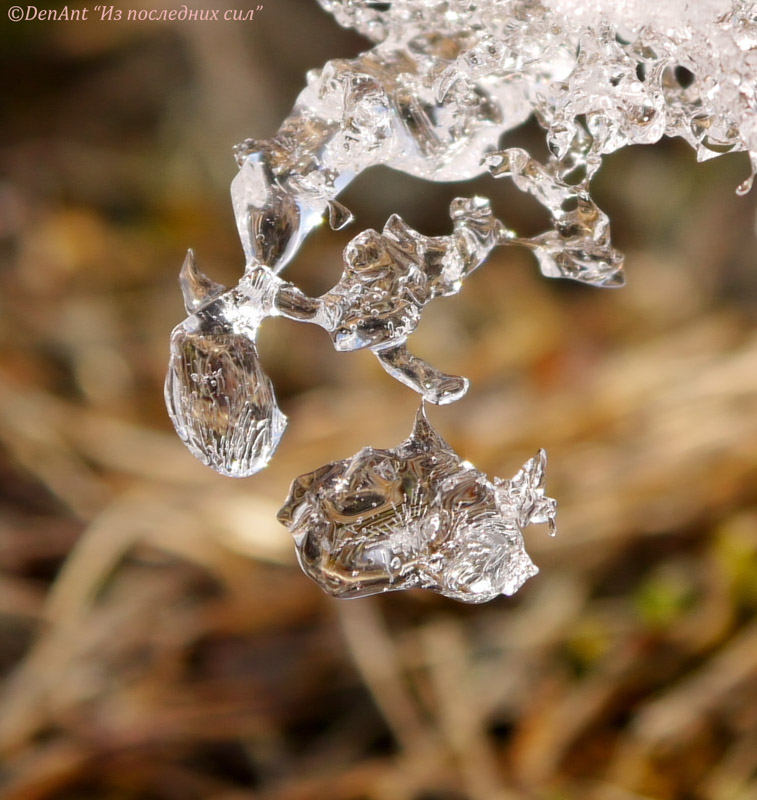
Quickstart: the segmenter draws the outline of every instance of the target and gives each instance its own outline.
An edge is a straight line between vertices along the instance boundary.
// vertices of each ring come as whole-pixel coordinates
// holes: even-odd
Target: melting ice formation
[[[682,136],[702,161],[728,152],[747,151],[753,173],[736,191],[747,193],[757,168],[757,11],[749,0],[631,0],[622,4],[604,0],[318,0],[341,24],[357,28],[376,45],[353,60],[335,60],[312,72],[291,113],[272,140],[247,140],[235,149],[240,169],[232,184],[233,207],[246,259],[245,274],[232,290],[216,284],[198,270],[190,251],[180,277],[189,316],[173,331],[165,400],[176,429],[193,454],[225,476],[250,476],[268,464],[287,425],[255,347],[257,328],[267,316],[284,316],[324,327],[337,350],[371,349],[387,372],[433,403],[450,403],[464,395],[468,381],[442,372],[413,355],[406,344],[426,304],[436,297],[454,295],[495,246],[519,244],[531,248],[544,275],[569,278],[598,286],[621,286],[623,257],[611,244],[609,220],[590,196],[590,181],[606,154],[631,144],[653,143],[663,136]],[[427,238],[393,215],[381,231],[363,230],[345,248],[343,275],[327,294],[313,299],[278,276],[311,230],[326,217],[334,229],[351,222],[351,213],[335,198],[360,171],[380,163],[429,180],[463,180],[487,171],[496,178],[508,177],[547,208],[552,221],[549,231],[524,239],[495,219],[485,198],[456,199],[451,206],[452,234]],[[326,526],[339,545],[339,556],[324,555],[329,540],[302,528],[343,504],[337,495],[350,484],[326,478],[351,464],[376,463],[396,471],[400,452],[414,446],[412,438],[396,451],[363,451],[354,458],[316,471],[317,498],[297,505],[296,528],[303,566],[340,594],[360,594],[371,587],[427,584],[447,593],[447,582],[474,585],[475,579],[436,573],[426,561],[416,569],[401,543],[409,540],[397,508],[385,517],[398,526],[395,532],[333,520]],[[437,481],[434,471],[425,478],[427,489],[411,496],[444,511],[412,512],[457,543],[456,525],[476,529],[472,541],[483,541],[476,525],[444,516],[456,505],[442,496],[459,490],[457,481]],[[541,164],[521,148],[500,148],[501,137],[533,115],[542,125],[551,156]],[[497,493],[484,489],[486,511],[475,520],[493,520]],[[441,438],[428,436],[440,459],[451,458]],[[353,562],[373,577],[347,575]],[[292,497],[282,513],[288,524],[295,512]],[[503,553],[521,553],[508,538]],[[299,478],[292,492],[302,491],[307,479]],[[481,475],[474,486],[490,486]]]
[[[428,422],[422,405],[409,438],[392,450],[379,450],[367,447],[349,459],[332,463],[297,478],[277,518],[293,533],[302,570],[328,592],[339,597],[360,597],[378,592],[417,587],[428,589],[465,602],[485,602],[501,594],[512,595],[537,570],[524,548],[522,529],[532,523],[549,523],[553,533],[556,502],[544,494],[544,470],[547,460],[543,449],[510,480],[489,479],[455,453]]]
[[[283,433],[287,421],[277,405],[270,380],[263,372],[255,345],[256,332],[264,318],[278,315],[319,325],[329,332],[338,352],[369,348],[388,372],[432,402],[442,404],[457,400],[467,389],[466,379],[443,374],[408,351],[404,342],[417,325],[423,308],[433,298],[457,293],[464,279],[508,233],[493,217],[486,199],[454,200],[451,209],[454,231],[450,236],[426,237],[413,230],[396,215],[390,218],[381,234],[369,229],[353,239],[344,252],[345,270],[334,288],[319,298],[310,297],[263,265],[251,264],[236,287],[229,290],[200,273],[190,250],[182,269],[181,282],[189,317],[173,330],[166,388],[167,407],[178,433],[195,456],[221,473],[235,477],[250,476],[267,465]]]

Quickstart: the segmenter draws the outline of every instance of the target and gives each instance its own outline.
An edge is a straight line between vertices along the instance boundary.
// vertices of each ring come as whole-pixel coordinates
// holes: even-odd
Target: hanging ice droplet
[[[268,271],[261,268],[249,274],[237,288],[215,297],[177,326],[172,333],[169,365],[165,387],[165,398],[170,417],[180,437],[197,458],[220,473],[232,477],[247,477],[259,471],[268,464],[284,432],[287,420],[277,405],[272,384],[262,368],[255,343],[255,335],[260,321],[270,312],[273,287],[277,279]],[[184,268],[182,274],[183,289],[190,284]]]
[[[330,200],[327,205],[329,222],[330,226],[333,230],[341,230],[346,227],[354,221],[354,215],[348,208],[341,203],[335,200]]]
[[[622,285],[623,256],[612,244],[609,219],[592,199],[590,182],[607,154],[633,144],[652,144],[665,135],[684,138],[702,161],[739,150],[749,153],[752,175],[757,174],[756,24],[751,0],[688,0],[616,2],[612,0],[391,0],[318,0],[338,19],[380,44],[354,58],[334,60],[308,74],[307,85],[273,138],[244,141],[236,150],[239,172],[232,182],[232,202],[246,262],[245,275],[234,290],[226,290],[201,273],[189,252],[180,278],[189,317],[173,331],[166,397],[170,414],[182,439],[199,458],[225,475],[250,475],[268,464],[286,424],[257,355],[255,335],[264,317],[279,315],[324,327],[338,351],[370,349],[388,373],[439,405],[461,399],[468,386],[465,378],[444,374],[409,351],[408,342],[430,300],[455,294],[498,244],[523,244],[533,250],[543,274],[605,287]],[[541,452],[509,480],[490,479],[462,461],[433,430],[421,411],[411,438],[392,450],[369,449],[297,479],[279,518],[293,531],[304,570],[329,592],[346,597],[419,585],[471,603],[514,592],[536,569],[523,549],[522,528],[544,521],[554,533],[555,502],[544,494],[545,455]],[[487,171],[510,180],[548,209],[552,226],[540,235],[521,239],[494,217],[485,198],[457,199],[450,208],[454,231],[448,236],[425,237],[393,214],[382,231],[362,231],[346,246],[342,277],[330,291],[316,299],[275,277],[297,253],[306,235],[326,218],[339,230],[352,216],[335,198],[361,172],[379,164],[431,180],[466,180]],[[508,147],[507,136],[531,116],[543,127],[550,154],[542,164],[521,148]],[[679,67],[689,72],[691,80],[677,79]],[[739,187],[739,194],[751,189],[751,177]]]
[[[460,458],[434,429],[420,407],[411,436],[394,449],[382,450],[366,447],[351,458],[329,464],[296,479],[277,518],[293,533],[302,569],[327,592],[340,597],[358,597],[397,589],[425,588],[464,602],[483,603],[501,594],[511,595],[538,570],[524,549],[522,529],[531,523],[555,522],[556,502],[544,494],[545,451],[529,461],[511,481],[491,480]]]

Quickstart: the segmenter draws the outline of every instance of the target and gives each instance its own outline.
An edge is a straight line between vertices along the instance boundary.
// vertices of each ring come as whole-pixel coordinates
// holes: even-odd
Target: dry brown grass
[[[241,260],[225,192],[234,169],[228,147],[246,135],[271,133],[293,99],[304,69],[358,46],[313,8],[277,0],[251,26],[20,26],[2,29],[3,135],[0,150],[0,249],[3,259],[0,325],[0,668],[0,796],[5,800],[526,800],[749,800],[757,796],[757,277],[754,267],[754,199],[733,196],[746,164],[737,157],[697,167],[686,148],[669,145],[617,155],[598,181],[602,203],[615,214],[615,233],[627,256],[628,288],[607,293],[543,280],[525,252],[501,251],[472,278],[460,296],[432,307],[415,340],[421,355],[473,379],[470,397],[431,416],[457,450],[490,474],[508,476],[541,445],[550,451],[549,490],[560,502],[558,539],[530,529],[527,543],[542,571],[517,597],[471,608],[418,592],[341,603],[325,597],[297,570],[288,534],[274,519],[293,476],[368,445],[391,447],[408,433],[417,399],[386,376],[368,354],[335,355],[326,337],[279,319],[263,329],[262,355],[292,422],[271,468],[242,482],[219,478],[195,462],[170,430],[160,395],[169,331],[182,315],[175,274],[189,245],[213,277],[233,281]],[[394,202],[418,229],[437,232],[454,189],[377,176],[360,182],[347,199],[361,226],[380,225]],[[338,273],[343,238],[324,232],[310,242],[291,275],[308,287],[326,288]],[[487,183],[514,227],[539,226],[527,201]],[[302,31],[288,57],[273,53],[284,28]]]

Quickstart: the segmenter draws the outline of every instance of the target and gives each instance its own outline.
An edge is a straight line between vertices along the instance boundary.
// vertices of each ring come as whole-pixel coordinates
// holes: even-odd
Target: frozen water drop
[[[286,425],[254,347],[258,325],[268,316],[282,316],[323,326],[338,351],[370,349],[387,372],[433,404],[460,400],[469,386],[465,378],[444,373],[414,355],[407,345],[429,301],[456,293],[498,244],[530,247],[543,274],[604,287],[623,285],[623,256],[612,244],[609,219],[593,200],[590,183],[607,154],[631,145],[656,143],[663,136],[684,138],[701,162],[735,151],[749,152],[753,175],[757,170],[757,28],[750,0],[630,0],[620,3],[609,0],[395,0],[385,3],[351,0],[319,0],[338,20],[370,37],[378,45],[352,59],[337,59],[308,74],[307,84],[273,139],[245,141],[235,149],[240,170],[232,183],[232,201],[246,263],[240,284],[229,292],[199,272],[190,250],[180,278],[189,317],[174,330],[165,397],[178,432],[196,456],[227,475],[251,474],[267,464]],[[293,532],[304,568],[334,594],[356,595],[419,584],[465,600],[480,601],[500,592],[511,593],[536,569],[522,550],[521,528],[545,521],[554,534],[555,503],[543,493],[544,457],[541,453],[509,481],[491,480],[453,454],[420,413],[412,437],[392,451],[366,448],[354,457],[298,479],[280,516]],[[539,235],[521,239],[493,216],[485,198],[459,198],[451,204],[452,234],[425,237],[394,214],[381,231],[362,231],[345,248],[343,275],[332,289],[316,299],[274,276],[294,257],[308,233],[326,217],[333,228],[341,228],[352,216],[335,198],[360,172],[380,164],[429,180],[460,181],[489,171],[533,196],[550,214],[550,227]],[[503,138],[532,116],[543,128],[550,155],[541,163],[522,148],[501,149]],[[752,187],[751,176],[737,188],[742,195]]]
[[[275,292],[281,282],[268,269],[260,268],[249,272],[236,289],[227,292],[206,303],[174,329],[171,338],[169,366],[165,386],[165,396],[169,414],[179,435],[193,454],[204,463],[221,473],[233,477],[246,477],[257,472],[268,464],[286,427],[286,418],[277,406],[272,383],[263,370],[255,343],[255,337],[260,322],[272,311]]]
[[[342,204],[335,200],[328,200],[328,214],[330,227],[334,230],[340,230],[349,225],[354,220],[354,216],[351,211]]]
[[[244,477],[254,474],[267,465],[277,446],[286,426],[286,418],[277,406],[271,382],[262,369],[254,342],[242,335],[218,328],[190,334],[180,325],[174,331],[171,342],[171,355],[166,383],[166,400],[170,416],[178,433],[192,453],[204,463],[221,473],[233,477]]]

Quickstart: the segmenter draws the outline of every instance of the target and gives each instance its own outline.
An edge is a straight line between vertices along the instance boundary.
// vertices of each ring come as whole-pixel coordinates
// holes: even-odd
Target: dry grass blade
[[[170,428],[161,393],[170,329],[184,315],[175,276],[190,245],[212,278],[233,285],[243,265],[227,197],[236,140],[271,134],[296,97],[306,70],[363,47],[310,1],[269,1],[250,24],[25,23],[1,30],[0,247],[3,275],[0,323],[0,794],[3,800],[750,800],[757,796],[757,273],[754,268],[754,198],[733,196],[746,166],[736,155],[696,166],[688,149],[671,142],[615,154],[594,181],[600,204],[612,212],[614,238],[627,252],[628,287],[609,293],[543,279],[527,253],[503,247],[468,280],[461,295],[430,308],[413,340],[419,356],[473,381],[463,402],[429,411],[433,422],[458,452],[488,474],[507,477],[541,446],[549,450],[548,492],[559,500],[559,537],[528,528],[526,545],[542,571],[515,597],[471,608],[420,591],[340,603],[326,597],[298,570],[292,540],[275,518],[293,477],[368,446],[391,448],[407,436],[417,404],[414,393],[391,381],[368,353],[336,354],[327,336],[279,318],[260,330],[260,353],[291,424],[270,467],[247,481],[224,480],[194,461]],[[504,181],[449,187],[384,172],[356,180],[344,198],[361,228],[380,228],[394,211],[423,233],[438,231],[453,195],[489,194],[506,224],[527,233],[543,226],[534,208]],[[328,290],[339,277],[342,249],[353,234],[316,231],[288,275],[314,295]],[[530,123],[516,137],[534,138]]]

